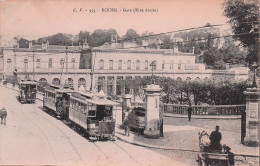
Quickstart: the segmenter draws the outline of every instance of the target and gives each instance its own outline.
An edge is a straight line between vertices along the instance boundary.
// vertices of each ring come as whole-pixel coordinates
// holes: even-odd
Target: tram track
[[[50,141],[48,137],[45,133],[39,126],[40,125],[36,125],[38,124],[36,123],[28,116],[24,113],[23,108],[23,104],[20,103],[21,109],[20,110],[23,115],[38,129],[40,129],[38,130],[42,132],[39,132],[43,135],[46,140],[49,147],[51,151],[53,157],[56,162],[57,160],[56,156],[53,150],[53,148],[50,143]]]
[[[98,145],[93,141],[92,141],[83,134],[79,131],[81,130],[77,130],[77,126],[75,129],[72,125],[71,127],[68,123],[65,122],[67,121],[61,120],[62,124],[63,123],[70,128],[75,132],[83,137],[93,144],[94,144],[97,149],[104,155],[106,159],[110,161],[111,164],[113,164],[112,160],[110,160],[110,157],[102,150],[103,149],[98,146],[100,145]],[[59,131],[63,133],[66,137],[67,139],[67,137],[64,132],[60,129],[54,124],[52,122],[45,118],[45,119],[54,125]],[[73,145],[72,143],[70,144],[74,147],[73,148],[80,157],[82,161],[83,160],[79,153]],[[69,141],[71,142],[70,139]],[[48,112],[47,114],[49,114]]]
[[[152,151],[167,153],[169,154],[166,156],[172,156],[172,153],[187,153],[191,160],[192,159],[197,158],[197,153],[200,151],[193,150],[177,149],[171,148],[173,149],[163,149],[153,148],[145,147],[152,150]],[[56,162],[56,157],[50,142],[50,140],[46,134],[47,133],[44,133],[42,128],[36,123],[38,122],[33,121],[33,119],[28,116],[25,111],[22,110],[23,106],[21,103],[21,113],[34,125],[38,128],[41,133],[45,138],[47,142],[50,147],[52,153],[55,160]],[[57,126],[51,121],[42,115],[38,114],[36,114],[45,120],[49,122],[48,123],[52,125],[62,133],[72,146],[72,147],[79,156],[82,161],[82,158],[77,150],[65,133]],[[107,159],[112,163],[111,158],[112,157],[109,157],[108,153],[105,153],[102,149],[97,143],[93,142],[92,142]],[[260,156],[248,155],[234,154],[235,157],[251,158],[255,158]],[[137,162],[128,152],[115,142],[111,141],[116,146],[126,153],[132,159],[136,162]],[[35,112],[35,106],[33,103],[33,109]],[[239,161],[243,159],[235,159],[235,161]],[[73,130],[74,132],[76,131],[74,130]],[[65,123],[64,121],[63,123]]]
[[[123,151],[132,159],[137,163],[139,162],[133,158],[132,155],[129,154],[126,150],[116,143],[112,141],[112,143],[119,147],[122,151]]]
[[[45,120],[49,122],[49,124],[50,124],[56,128],[64,137],[65,139],[66,137],[66,139],[69,143],[78,156],[81,160],[82,162],[83,160],[83,158],[82,157],[74,145],[64,132],[51,121],[43,116],[39,114],[36,114]],[[33,103],[33,108],[35,111],[35,106]]]

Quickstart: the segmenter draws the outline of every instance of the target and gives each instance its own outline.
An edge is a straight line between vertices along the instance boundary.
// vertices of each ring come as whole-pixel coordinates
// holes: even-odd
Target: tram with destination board
[[[91,137],[98,139],[96,140],[107,139],[113,139],[115,132],[115,120],[113,117],[113,110],[116,110],[118,103],[112,101],[107,99],[106,96],[103,91],[101,91],[97,94],[82,92],[76,92],[71,94],[70,96],[69,119],[74,125],[78,126]]]
[[[34,103],[36,99],[36,92],[37,94],[36,86],[36,82],[35,80],[31,80],[30,78],[26,79],[21,79],[18,83],[18,89],[19,87],[18,95],[19,101],[22,103]]]
[[[68,86],[61,87],[61,86],[50,85],[45,88],[45,93],[43,99],[43,107],[46,109],[51,111],[58,116],[63,119],[68,119],[69,108],[69,104],[70,94],[74,92],[75,91],[71,89],[70,90]]]

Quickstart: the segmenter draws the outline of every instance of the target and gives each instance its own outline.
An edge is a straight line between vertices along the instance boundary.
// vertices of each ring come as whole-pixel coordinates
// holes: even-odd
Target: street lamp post
[[[253,82],[252,87],[254,87],[252,88],[257,87],[256,82],[256,73],[257,65],[255,61],[252,66],[253,70]]]
[[[150,64],[152,71],[152,84],[154,84],[153,72],[155,65],[156,67],[156,62],[154,61],[153,60],[151,64]]]
[[[90,74],[91,80],[90,91],[93,92],[93,87],[92,89],[93,84],[92,86],[93,82],[93,71],[91,70]]]
[[[68,45],[66,45],[66,69],[67,81],[68,79]]]

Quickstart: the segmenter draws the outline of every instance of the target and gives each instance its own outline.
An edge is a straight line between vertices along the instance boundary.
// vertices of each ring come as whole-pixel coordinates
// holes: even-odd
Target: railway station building
[[[20,78],[27,75],[39,82],[47,82],[51,84],[64,84],[66,81],[70,86],[76,90],[81,86],[88,90],[92,89],[96,91],[102,90],[109,95],[129,93],[120,87],[125,80],[145,77],[153,74],[157,76],[168,77],[180,80],[201,80],[208,79],[212,77],[217,78],[222,77],[239,80],[248,78],[248,68],[240,68],[240,70],[230,69],[227,66],[227,70],[216,70],[206,69],[204,64],[200,63],[196,63],[196,57],[194,53],[187,53],[179,52],[178,48],[168,49],[155,49],[144,47],[139,47],[135,43],[129,42],[104,44],[103,46],[90,48],[86,42],[81,46],[65,46],[49,45],[48,41],[39,45],[33,45],[29,42],[29,48],[9,47],[4,47],[0,56],[0,64],[1,62],[0,72],[2,79],[11,79],[15,73]]]

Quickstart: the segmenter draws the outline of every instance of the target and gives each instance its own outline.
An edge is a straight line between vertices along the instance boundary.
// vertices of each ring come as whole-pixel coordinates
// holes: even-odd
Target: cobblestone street
[[[220,125],[220,131],[222,134],[222,139],[221,143],[231,147],[231,151],[236,154],[249,155],[259,155],[259,150],[255,147],[249,147],[245,146],[240,143],[240,132],[241,120],[239,119],[230,120],[216,119],[193,119],[189,122],[187,118],[180,118],[164,117],[164,137],[159,139],[147,139],[142,136],[138,136],[135,132],[131,132],[132,141],[142,143],[148,145],[172,148],[176,150],[166,150],[151,148],[154,151],[167,156],[175,159],[178,161],[190,166],[198,164],[196,162],[199,149],[199,145],[198,132],[202,130],[206,131],[210,134],[214,130],[216,125]],[[236,165],[248,165],[249,161],[257,162],[257,158],[253,158],[235,157],[236,161]]]
[[[36,100],[36,104],[22,104],[17,101],[17,91],[11,90],[11,86],[4,87],[0,85],[0,107],[5,107],[8,112],[7,121],[6,125],[0,125],[0,165],[81,165],[109,165],[113,166],[118,165],[147,165],[151,166],[164,165],[168,163],[172,163],[175,165],[182,165],[181,163],[145,148],[132,145],[119,140],[113,141],[107,141],[93,142],[82,136],[58,119],[48,114],[42,110],[42,101]]]

